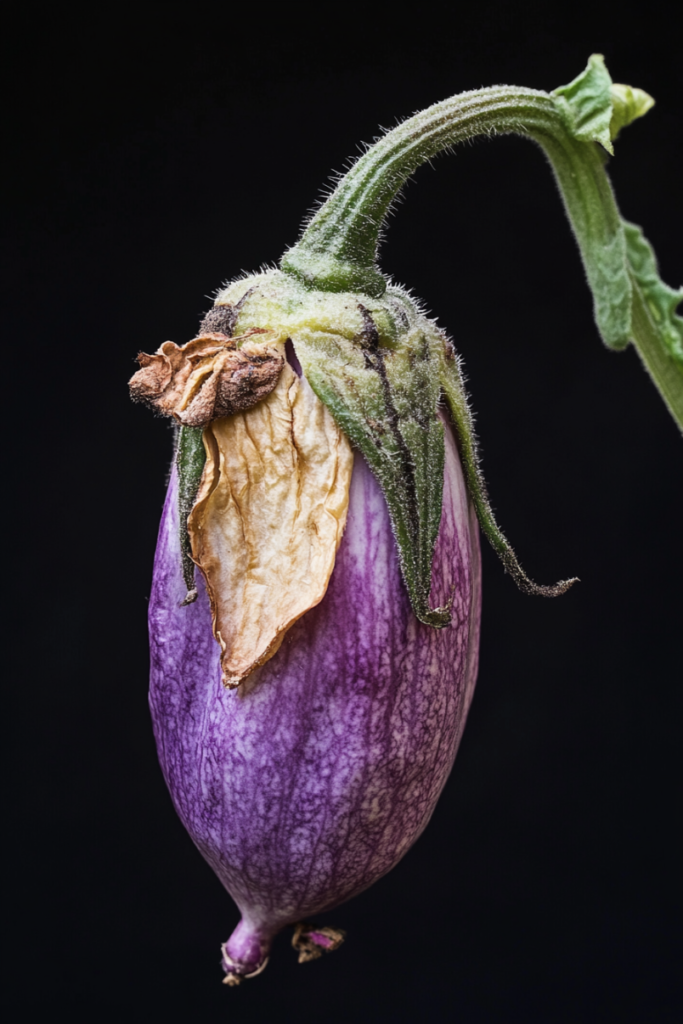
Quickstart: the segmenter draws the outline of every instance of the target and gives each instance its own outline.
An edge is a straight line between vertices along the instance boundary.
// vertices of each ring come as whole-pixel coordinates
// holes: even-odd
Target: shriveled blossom
[[[264,970],[274,934],[291,924],[300,963],[339,948],[344,932],[311,920],[365,889],[394,866],[425,828],[453,764],[476,682],[481,598],[479,527],[523,591],[549,596],[563,593],[574,580],[541,587],[527,577],[492,515],[477,457],[476,443],[458,356],[451,342],[406,291],[388,282],[376,266],[377,241],[391,201],[417,165],[475,134],[514,132],[536,140],[550,161],[577,239],[604,342],[617,350],[632,341],[675,418],[683,427],[683,322],[674,311],[682,296],[659,280],[653,252],[639,229],[621,219],[603,166],[618,131],[653,106],[647,93],[612,83],[601,58],[593,55],[583,75],[551,94],[506,86],[466,93],[429,108],[388,133],[359,159],[308,224],[298,244],[285,253],[279,268],[239,279],[220,290],[196,337],[182,346],[166,340],[153,355],[139,354],[130,394],[178,424],[176,454],[159,536],[149,614],[151,649],[150,702],[160,762],[177,811],[199,849],[236,902],[243,917],[221,952],[226,983],[233,985]]]
[[[173,416],[180,425],[188,427],[207,427],[212,421],[245,411],[271,393],[276,386],[284,364],[284,354],[271,345],[246,340],[250,335],[234,339],[221,333],[207,332],[180,347],[170,341],[164,342],[155,354],[140,353],[137,358],[141,368],[129,382],[131,397],[151,406],[163,414]],[[249,334],[268,334],[263,331],[254,331]]]

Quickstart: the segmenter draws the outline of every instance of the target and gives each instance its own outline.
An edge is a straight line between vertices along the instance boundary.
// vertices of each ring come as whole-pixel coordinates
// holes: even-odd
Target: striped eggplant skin
[[[336,906],[370,886],[396,864],[425,829],[453,764],[474,690],[478,660],[481,596],[479,533],[451,427],[447,423],[443,512],[433,565],[432,604],[452,603],[452,625],[439,630],[420,624],[410,609],[384,496],[361,455],[356,451],[347,524],[325,598],[292,627],[278,653],[234,691],[222,687],[218,645],[212,634],[210,607],[198,572],[199,599],[185,608],[178,536],[177,479],[173,473],[161,523],[149,611],[151,666],[150,704],[160,762],[174,805],[190,836],[238,906],[243,918],[224,948],[224,970],[241,975],[253,973],[265,962],[272,938],[283,927]]]

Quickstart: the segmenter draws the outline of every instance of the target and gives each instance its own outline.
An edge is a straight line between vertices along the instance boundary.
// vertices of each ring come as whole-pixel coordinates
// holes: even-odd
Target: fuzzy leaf
[[[586,69],[570,83],[553,90],[553,95],[569,133],[579,142],[599,142],[610,154],[614,151],[611,142],[610,126],[613,112],[611,89],[612,82],[604,62],[604,58],[599,54],[593,54],[589,59]]]
[[[661,280],[654,251],[638,226],[624,221],[623,225],[627,246],[628,264],[633,286],[632,341],[679,427],[683,432],[683,319],[675,311],[683,299],[683,288],[673,289]]]
[[[649,313],[658,331],[663,345],[671,358],[683,368],[683,320],[676,312],[677,307],[683,300],[683,288],[674,289],[664,283],[660,278],[654,250],[643,234],[642,229],[634,224],[623,221],[626,238],[628,262],[633,276],[644,296]]]

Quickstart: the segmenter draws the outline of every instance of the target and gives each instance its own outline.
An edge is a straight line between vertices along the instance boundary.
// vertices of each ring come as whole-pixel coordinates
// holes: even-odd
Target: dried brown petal
[[[141,352],[138,357],[141,368],[131,379],[129,386],[132,399],[149,404],[162,414],[174,417],[185,426],[203,427],[213,419],[246,409],[257,403],[274,388],[284,362],[283,353],[273,346],[248,341],[238,350],[235,343],[245,337],[268,332],[254,330],[239,338],[230,338],[221,333],[204,333],[181,347],[170,341],[165,342],[153,356]]]
[[[286,362],[274,389],[263,401],[246,411],[213,421],[203,432],[207,458],[197,499],[188,521],[193,557],[205,576],[212,609],[214,634],[220,643],[224,684],[236,687],[251,671],[274,655],[291,625],[324,597],[346,521],[353,455],[348,439],[306,382]]]
[[[184,426],[203,427],[215,419],[244,411],[263,399],[275,388],[284,363],[284,355],[273,346],[246,342],[241,350],[223,351],[211,358],[202,359],[188,378],[183,395],[175,410],[176,417]]]
[[[129,383],[131,397],[136,401],[140,401],[158,408],[162,411],[166,411],[162,406],[164,393],[168,391],[174,377],[181,369],[185,361],[182,349],[168,340],[152,355],[141,352],[136,359],[142,368],[134,374]]]

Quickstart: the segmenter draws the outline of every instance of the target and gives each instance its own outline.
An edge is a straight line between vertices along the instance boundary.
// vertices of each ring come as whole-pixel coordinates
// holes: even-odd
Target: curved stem
[[[282,257],[281,268],[310,287],[324,292],[356,291],[379,299],[385,292],[388,283],[376,265],[377,251],[383,225],[394,198],[418,166],[458,143],[480,135],[514,133],[530,138],[541,146],[551,165],[579,248],[594,302],[595,320],[604,342],[613,349],[623,349],[632,341],[678,424],[683,430],[683,320],[674,312],[683,292],[671,289],[658,279],[654,255],[639,229],[622,221],[605,168],[604,146],[611,149],[610,134],[623,125],[614,114],[616,100],[630,87],[612,85],[601,57],[593,55],[584,74],[552,94],[518,87],[496,87],[464,93],[429,107],[386,134],[358,160],[308,224],[299,242]],[[654,102],[638,90],[629,90],[641,98],[623,123],[643,114]]]
[[[596,322],[606,345],[622,349],[630,342],[631,312],[631,284],[627,268],[625,242],[619,213],[603,164],[603,151],[593,142],[579,141],[571,131],[554,96],[541,91],[512,87],[495,87],[462,94],[427,108],[388,133],[360,158],[309,223],[298,243],[284,255],[280,267],[312,287],[324,291],[360,291],[379,298],[388,284],[375,263],[383,222],[397,193],[418,166],[458,143],[479,135],[514,133],[529,137],[542,147],[552,166],[579,247],[594,300]]]
[[[359,159],[310,222],[299,242],[283,258],[282,269],[297,276],[318,289],[331,291],[360,290],[372,295],[382,295],[387,283],[374,265],[381,229],[393,199],[407,180],[421,164],[458,143],[482,134],[510,132],[526,134],[534,130],[563,132],[561,118],[550,95],[541,91],[511,87],[494,87],[461,94],[436,104],[410,118],[384,136]]]
[[[375,299],[383,296],[388,283],[375,262],[383,224],[399,190],[420,165],[458,143],[480,135],[516,133],[536,141],[549,160],[578,245],[593,297],[595,320],[606,345],[623,350],[632,340],[679,425],[683,428],[683,322],[674,312],[683,295],[660,281],[653,251],[638,228],[621,220],[604,164],[618,130],[648,110],[654,101],[645,93],[612,83],[601,55],[592,55],[583,74],[551,93],[515,87],[496,87],[464,93],[434,105],[404,122],[379,140],[355,164],[307,225],[299,242],[282,257],[281,269],[312,289],[325,292],[361,292]],[[482,529],[523,591],[551,596],[565,591],[574,580],[565,580],[552,587],[539,587],[526,576],[492,513],[477,455],[476,438],[457,359],[439,343],[439,378],[459,437],[461,454]],[[332,373],[329,359],[319,367],[310,353],[306,375],[319,373],[317,392],[338,420],[360,426],[356,444],[368,439],[366,456],[371,461],[381,447],[374,436],[368,438],[364,416],[346,415],[358,400],[359,380],[349,392],[353,355],[346,351],[334,394],[328,388]],[[386,494],[392,493],[393,479],[381,459],[375,470]],[[422,622],[430,622],[428,600],[417,600],[410,590],[414,609]],[[407,583],[419,579],[429,595],[429,572],[403,572]],[[401,552],[420,547],[412,541],[397,536]],[[434,539],[424,563],[429,568]],[[397,506],[410,507],[405,494]],[[393,468],[391,452],[385,462]]]

